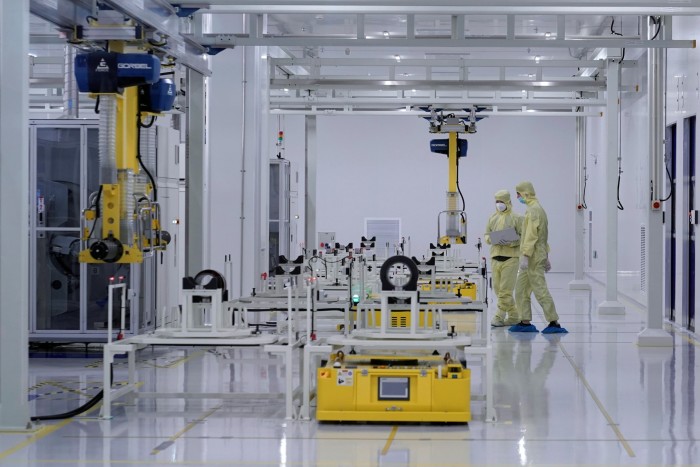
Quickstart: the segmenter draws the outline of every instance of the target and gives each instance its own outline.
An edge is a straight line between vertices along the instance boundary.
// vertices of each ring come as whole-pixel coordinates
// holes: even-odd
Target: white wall
[[[621,127],[623,170],[621,196],[625,209],[619,216],[619,244],[618,269],[621,274],[638,276],[640,269],[640,257],[641,239],[638,228],[647,222],[648,178],[648,133],[646,79],[646,52],[640,58],[635,69],[627,70],[623,76],[623,84],[638,84],[641,91],[637,93],[623,93],[622,98],[622,118]],[[666,126],[677,122],[677,171],[679,177],[675,195],[677,199],[676,216],[680,223],[676,241],[677,249],[677,273],[676,301],[678,309],[684,299],[681,285],[684,275],[683,260],[687,253],[686,245],[687,231],[687,187],[681,178],[684,169],[683,154],[683,119],[697,114],[700,104],[700,51],[696,49],[672,49],[667,52],[666,97]],[[588,193],[588,206],[593,212],[594,223],[592,248],[598,252],[598,257],[590,268],[586,265],[589,272],[603,271],[605,266],[605,228],[603,196],[604,190],[605,132],[604,121],[591,122],[589,118],[587,135],[589,172]],[[700,17],[680,17],[673,22],[673,39],[697,39],[700,28]],[[619,283],[620,292],[644,298],[640,291],[640,282],[638,278],[631,280],[624,280]],[[593,164],[594,155],[598,156],[598,165]],[[648,247],[663,248],[662,244]],[[663,267],[663,265],[650,265],[650,267]]]
[[[419,257],[427,251],[429,243],[436,241],[438,212],[445,209],[445,194],[447,187],[447,157],[429,152],[429,140],[448,136],[429,134],[426,120],[413,117],[360,117],[318,116],[318,176],[317,231],[335,231],[339,243],[358,242],[364,233],[364,218],[369,217],[399,217],[402,221],[402,235],[411,237],[413,255]],[[462,256],[477,259],[476,241],[483,236],[486,221],[494,209],[493,194],[500,189],[509,189],[515,201],[515,184],[524,179],[532,181],[549,216],[553,266],[558,271],[573,271],[574,171],[575,123],[574,118],[498,117],[479,122],[477,135],[469,135],[469,155],[460,163],[460,185],[465,198],[468,217],[468,243]],[[303,176],[303,116],[285,118],[287,146],[286,157],[296,163]],[[524,212],[524,207],[516,202],[515,209]],[[303,207],[302,183],[299,198]],[[298,231],[302,239],[303,221]]]
[[[209,204],[210,208],[209,245],[210,258],[204,260],[207,266],[224,273],[224,256],[230,254],[234,265],[232,282],[229,288],[234,296],[247,295],[256,285],[261,265],[267,264],[267,204],[261,194],[267,192],[268,169],[266,162],[268,157],[263,142],[267,140],[267,114],[261,111],[267,107],[267,62],[259,59],[264,53],[259,46],[226,50],[211,58],[212,76],[208,81],[209,107],[206,135],[209,147]],[[240,25],[241,18],[234,15],[213,15],[212,32],[225,28],[224,23]],[[245,151],[243,147],[243,124],[245,118]],[[243,72],[244,54],[247,62],[245,78]],[[260,234],[256,236],[256,225],[260,226]],[[245,112],[242,106],[245,93]],[[244,94],[244,80],[247,86]]]
[[[625,92],[621,94],[621,136],[622,174],[620,180],[620,201],[625,210],[618,210],[618,270],[638,275],[641,267],[641,225],[646,223],[646,212],[649,189],[648,182],[648,147],[646,77],[646,53],[639,58],[636,68],[624,70],[622,80],[623,85],[638,84],[641,92]],[[586,160],[588,177],[586,199],[588,210],[586,214],[586,225],[592,217],[592,245],[586,244],[585,263],[587,271],[605,271],[605,262],[607,193],[605,184],[607,151],[607,143],[606,118],[589,118],[587,124]],[[589,248],[593,251],[592,265],[589,265]],[[637,282],[635,293],[640,290]]]

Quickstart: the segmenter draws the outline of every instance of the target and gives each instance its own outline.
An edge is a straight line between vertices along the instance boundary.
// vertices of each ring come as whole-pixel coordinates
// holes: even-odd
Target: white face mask
[[[507,207],[506,208],[506,204],[501,202],[497,202],[496,205],[496,209],[501,212],[505,211]]]

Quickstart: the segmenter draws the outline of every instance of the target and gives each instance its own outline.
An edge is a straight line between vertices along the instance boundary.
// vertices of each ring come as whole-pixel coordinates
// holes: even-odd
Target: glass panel
[[[115,277],[114,282],[118,284],[122,276],[121,282],[129,284],[130,264],[87,264],[87,318],[86,329],[91,330],[106,330],[108,323],[108,287],[110,283],[110,278]],[[116,289],[113,293],[113,328],[115,332],[120,329],[121,315],[121,289]],[[126,331],[130,330],[130,308],[128,298],[126,304]]]
[[[79,227],[80,203],[80,128],[37,128],[37,195],[39,202],[37,217],[37,227]]]
[[[88,195],[94,192],[97,192],[99,188],[99,153],[98,130],[97,128],[87,128],[87,185]]]
[[[279,225],[279,221],[270,221],[269,224],[269,268],[271,275],[279,264],[279,255],[281,254],[280,250]]]
[[[279,164],[270,164],[269,205],[269,220],[280,220],[280,211],[280,168]]]
[[[78,232],[44,232],[42,237],[37,239],[37,330],[80,330],[80,280],[78,256],[80,246]]]

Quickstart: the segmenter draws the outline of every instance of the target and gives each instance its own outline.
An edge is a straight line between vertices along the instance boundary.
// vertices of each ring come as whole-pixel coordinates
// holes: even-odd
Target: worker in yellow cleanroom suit
[[[520,240],[509,242],[502,240],[495,245],[490,238],[491,232],[512,228],[520,235],[523,222],[523,217],[513,211],[509,191],[500,189],[495,195],[496,212],[491,215],[486,226],[485,240],[487,244],[491,245],[490,251],[492,275],[492,285],[498,300],[497,304],[498,309],[491,322],[491,326],[498,327],[515,325],[519,322],[513,294],[518,271]]]
[[[531,297],[533,293],[544,312],[545,318],[549,324],[542,332],[546,334],[568,332],[558,324],[558,315],[544,276],[551,268],[548,256],[549,249],[548,242],[548,217],[536,197],[534,188],[531,182],[523,181],[516,186],[516,193],[519,201],[527,206],[522,228],[523,233],[521,236],[519,270],[515,289],[516,305],[519,316],[521,322],[508,329],[513,332],[537,332],[535,326],[531,324],[532,315],[531,304]]]

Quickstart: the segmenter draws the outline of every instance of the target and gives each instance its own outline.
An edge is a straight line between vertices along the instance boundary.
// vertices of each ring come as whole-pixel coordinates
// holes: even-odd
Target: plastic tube
[[[141,147],[141,154],[143,163],[148,170],[154,175],[156,174],[156,126],[146,128],[140,128],[141,133],[140,137]]]
[[[131,245],[133,241],[135,220],[134,215],[136,202],[134,198],[134,192],[136,175],[130,170],[124,170],[119,172],[122,179],[121,202],[121,213],[120,234],[122,243]]]
[[[116,127],[117,109],[116,96],[112,95],[100,95],[100,102],[99,139],[99,152],[100,184],[113,184],[117,183],[116,155]]]

